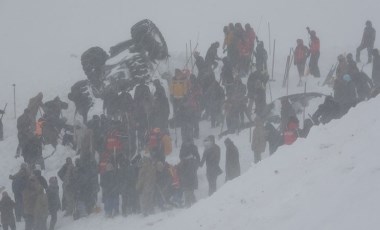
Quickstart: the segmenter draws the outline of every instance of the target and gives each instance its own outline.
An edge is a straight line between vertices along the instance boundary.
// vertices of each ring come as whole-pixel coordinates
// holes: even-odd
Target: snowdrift
[[[125,219],[120,217],[113,220],[107,220],[101,216],[93,216],[63,227],[62,229],[122,229],[126,228],[153,229],[175,229],[180,228],[185,230],[202,229],[274,229],[290,230],[302,229],[376,229],[380,222],[377,215],[380,211],[380,200],[378,196],[380,189],[380,184],[376,183],[380,175],[380,157],[376,145],[377,133],[380,128],[380,111],[374,109],[380,105],[380,97],[360,104],[340,120],[335,120],[327,125],[312,128],[308,139],[299,139],[293,146],[283,146],[272,156],[255,165],[246,173],[240,177],[226,184],[211,197],[200,201],[191,208],[177,212],[173,211],[154,215],[145,219],[139,216],[133,216]]]

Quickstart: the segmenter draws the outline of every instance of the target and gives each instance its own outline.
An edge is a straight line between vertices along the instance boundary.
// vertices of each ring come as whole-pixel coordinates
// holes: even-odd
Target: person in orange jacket
[[[285,146],[286,145],[290,145],[294,143],[297,140],[298,136],[299,120],[297,119],[298,118],[293,116],[291,117],[290,117],[286,128],[285,129],[283,133],[283,138]]]
[[[308,27],[307,26],[307,30],[310,36],[310,40],[311,40],[309,45],[310,53],[310,59],[309,64],[310,74],[314,76],[315,77],[320,77],[320,73],[318,65],[318,61],[320,56],[320,41],[318,37],[316,36],[316,32]]]
[[[296,65],[298,70],[300,79],[299,84],[300,86],[301,81],[301,77],[303,77],[304,76],[306,61],[309,55],[309,50],[304,44],[302,39],[297,39],[297,45],[294,52],[294,65]]]

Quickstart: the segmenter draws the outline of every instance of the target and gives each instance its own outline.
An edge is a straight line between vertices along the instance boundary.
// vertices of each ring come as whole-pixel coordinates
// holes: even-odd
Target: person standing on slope
[[[309,46],[310,54],[309,66],[310,74],[314,76],[315,77],[320,77],[320,73],[318,65],[318,62],[320,54],[320,41],[318,37],[316,36],[316,32],[308,27],[306,28],[310,36],[310,42]]]
[[[207,66],[212,67],[213,71],[218,65],[218,60],[220,60],[222,59],[218,57],[217,51],[220,45],[219,42],[216,42],[212,43],[207,52],[205,58],[205,62]]]
[[[3,139],[3,126],[2,119],[3,115],[5,112],[5,111],[0,109],[0,141],[4,140]]]
[[[300,79],[298,85],[299,86],[301,86],[301,78],[304,76],[306,61],[309,55],[309,50],[304,44],[302,39],[297,39],[297,45],[294,52],[294,65],[298,66],[297,67]]]
[[[256,69],[260,71],[267,71],[267,63],[268,55],[266,50],[265,50],[263,41],[258,41],[258,44],[257,44],[255,56],[256,60]]]
[[[378,49],[374,49],[372,52],[373,58],[373,65],[372,74],[372,78],[374,85],[375,89],[376,88],[380,87],[380,56],[379,51]]]
[[[200,161],[200,157],[197,146],[196,146],[191,138],[187,138],[182,144],[179,157],[180,157],[180,179],[182,188],[184,192],[185,206],[189,207],[196,202],[196,198],[194,194],[194,190],[198,189],[198,181],[197,172],[199,165]]]
[[[368,54],[368,63],[372,62],[372,51],[373,49],[376,36],[376,31],[372,26],[372,22],[368,20],[366,22],[366,26],[364,30],[362,40],[360,46],[357,48],[356,53],[356,62],[360,62],[360,53],[363,49],[367,48]]]
[[[240,169],[239,152],[237,148],[230,138],[226,138],[224,142],[224,143],[226,147],[226,159],[225,168],[226,176],[225,180],[228,181],[240,176]]]
[[[8,230],[8,228],[9,226],[11,230],[16,230],[15,218],[13,210],[15,209],[15,202],[9,197],[8,193],[4,191],[2,194],[2,200],[1,198],[0,203],[1,223],[4,230]]]
[[[219,165],[220,159],[220,148],[219,146],[215,144],[215,138],[213,135],[209,135],[204,141],[205,148],[200,165],[203,166],[206,161],[206,173],[209,186],[209,196],[210,196],[216,191],[217,183],[217,178],[222,172],[222,171]]]

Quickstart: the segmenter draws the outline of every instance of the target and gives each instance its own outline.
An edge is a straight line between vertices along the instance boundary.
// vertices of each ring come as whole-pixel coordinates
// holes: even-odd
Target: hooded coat
[[[137,192],[140,194],[140,205],[142,213],[146,215],[153,213],[155,189],[157,181],[157,165],[158,163],[153,160],[149,153],[148,156],[144,156],[142,159],[137,182],[136,187]]]
[[[240,176],[241,171],[240,169],[239,152],[237,148],[231,140],[227,138],[225,141],[226,149],[226,161],[225,165],[226,181],[231,180],[239,176]]]
[[[261,121],[256,121],[255,124],[256,125],[253,131],[252,136],[252,141],[251,148],[255,154],[260,154],[264,152],[266,148],[266,144],[268,133],[264,126],[264,123]]]
[[[179,157],[180,157],[180,179],[183,190],[193,190],[198,189],[198,183],[197,170],[199,166],[200,160],[200,155],[199,155],[197,146],[192,143],[186,143],[186,142],[182,144]]]
[[[221,153],[220,152],[220,148],[218,145],[214,144],[208,148],[206,148],[204,152],[202,157],[201,164],[202,166],[205,162],[207,167],[206,171],[207,175],[211,177],[215,177],[221,174],[222,171],[221,170],[219,165]]]
[[[15,207],[15,202],[8,196],[4,196],[4,194],[2,198],[0,201],[1,222],[2,225],[11,225],[15,223],[15,219],[14,214],[13,212]]]

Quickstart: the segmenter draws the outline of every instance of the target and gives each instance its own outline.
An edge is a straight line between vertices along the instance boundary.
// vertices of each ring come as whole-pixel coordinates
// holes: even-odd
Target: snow
[[[194,48],[198,42],[198,49],[203,56],[212,42],[223,40],[222,27],[230,22],[250,23],[268,48],[268,21],[271,28],[271,38],[276,40],[274,80],[271,85],[273,99],[286,95],[287,89],[281,87],[286,57],[297,38],[302,38],[307,43],[306,25],[316,30],[321,40],[321,54],[320,63],[321,75],[325,76],[339,53],[354,52],[360,41],[365,20],[370,19],[377,30],[380,23],[377,0],[307,0],[275,0],[261,1],[243,0],[227,1],[205,0],[201,3],[181,0],[162,0],[158,3],[144,0],[123,1],[119,0],[70,0],[62,1],[40,0],[1,0],[0,5],[0,107],[8,103],[7,112],[3,118],[5,139],[0,144],[0,183],[10,191],[11,185],[8,175],[16,172],[23,159],[14,159],[17,142],[16,122],[13,109],[13,89],[12,84],[16,84],[16,111],[18,117],[28,103],[28,99],[41,91],[44,95],[44,102],[59,95],[65,102],[71,85],[77,81],[85,78],[80,62],[80,55],[91,46],[99,46],[106,50],[119,42],[130,38],[130,27],[139,20],[149,18],[158,26],[167,42],[171,58],[170,63],[161,65],[160,72],[181,68],[185,62],[185,45],[191,40]],[[204,167],[198,171],[200,189],[195,192],[199,200],[192,208],[163,212],[144,218],[140,216],[118,217],[106,220],[102,212],[74,222],[70,218],[59,216],[58,229],[173,229],[179,226],[183,229],[335,229],[378,229],[380,222],[377,216],[380,210],[379,186],[380,161],[376,146],[379,127],[379,110],[380,98],[360,104],[341,119],[324,126],[313,127],[307,140],[299,139],[293,146],[283,146],[270,158],[267,152],[263,161],[256,165],[252,165],[253,157],[250,149],[248,129],[230,137],[239,148],[243,176],[224,184],[224,173],[218,178],[218,191],[211,197],[207,199],[207,183]],[[58,146],[57,152],[46,161],[47,169],[44,173],[45,177],[54,176],[66,157],[75,155],[69,148]],[[307,91],[331,94],[331,88],[318,86],[323,79],[307,78]],[[201,138],[197,142],[201,154],[203,150],[202,139],[211,133],[218,134],[220,129],[211,129],[209,123],[201,123]],[[290,70],[289,94],[303,92],[304,87],[295,87],[299,80],[295,69]],[[222,138],[218,143],[222,150],[221,168],[224,168],[225,150]],[[178,162],[178,147],[167,160],[172,163]],[[70,107],[64,114],[71,122],[74,109],[71,102]],[[53,149],[47,145],[43,155],[48,155]],[[368,73],[372,70],[369,64],[363,69]],[[366,61],[365,54],[363,50],[361,59]],[[93,112],[102,110],[94,107]],[[270,101],[269,90],[266,98]],[[270,56],[268,66],[272,66]]]

